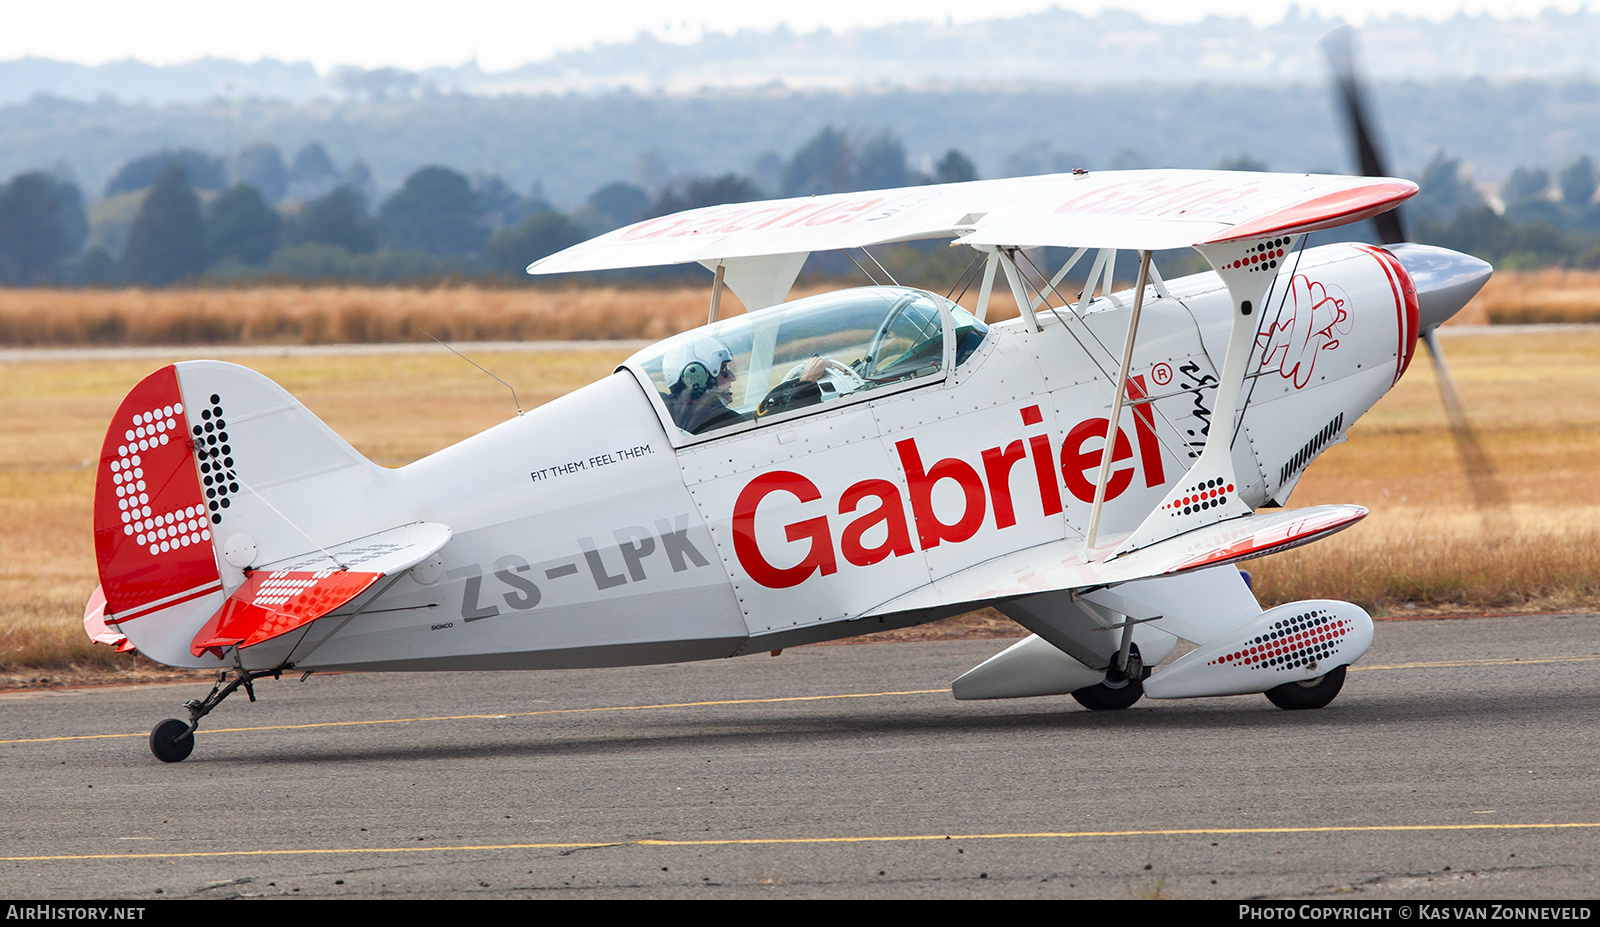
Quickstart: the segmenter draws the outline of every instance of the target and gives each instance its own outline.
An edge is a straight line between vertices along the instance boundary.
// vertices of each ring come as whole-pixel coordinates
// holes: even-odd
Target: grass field
[[[1328,541],[1248,564],[1264,604],[1318,597],[1347,598],[1382,616],[1446,612],[1600,610],[1600,480],[1592,463],[1600,453],[1600,332],[1445,336],[1444,344],[1510,504],[1490,513],[1475,510],[1425,356],[1420,355],[1403,382],[1306,473],[1291,503],[1356,502],[1373,510],[1370,518]],[[0,451],[0,676],[19,678],[133,666],[127,658],[86,642],[81,631],[81,606],[96,583],[90,531],[93,465],[106,424],[126,390],[162,363],[204,353],[187,349],[148,359],[0,362],[0,414],[6,439]],[[509,417],[514,410],[504,388],[438,348],[416,354],[253,357],[248,363],[288,388],[363,453],[384,465],[401,465]],[[609,373],[624,351],[572,350],[495,354],[484,359],[495,373],[515,385],[527,408]]]
[[[127,361],[36,362],[0,364],[0,410],[7,438],[0,451],[0,583],[0,674],[17,675],[48,668],[64,673],[72,666],[122,666],[128,661],[102,646],[88,646],[81,628],[82,604],[96,583],[91,534],[94,467],[106,425],[126,391],[154,368],[195,354],[185,350],[165,357]],[[506,389],[438,347],[432,352],[402,355],[251,359],[251,365],[286,387],[369,458],[386,466],[399,466],[478,432],[515,414]],[[517,387],[524,408],[536,406],[609,373],[627,353],[582,351],[492,355],[491,368]]]
[[[428,334],[447,341],[657,340],[706,322],[710,286],[547,288],[488,288],[466,285],[436,288],[318,287],[260,287],[251,289],[71,290],[0,288],[0,345],[175,345],[401,343],[431,343]],[[1017,307],[1002,285],[991,300],[991,318],[1015,318]],[[730,291],[722,299],[723,316],[744,311]],[[797,286],[794,296],[838,288],[833,284]],[[970,307],[976,300],[970,295],[963,302]]]
[[[487,288],[470,284],[435,288],[283,286],[236,289],[94,290],[0,289],[0,346],[430,343],[425,331],[446,341],[658,339],[704,322],[708,305],[708,286]],[[1497,274],[1457,321],[1464,324],[1498,324],[1600,321],[1600,272],[1551,270]],[[989,317],[1002,320],[1017,316],[1016,304],[1002,284],[995,290]],[[795,295],[836,288],[837,281],[797,286]],[[724,300],[724,315],[741,311],[731,293]],[[970,307],[975,297],[971,291],[962,302]]]
[[[1516,273],[1497,273],[1485,289],[1463,313],[1463,322],[1482,324],[1600,323],[1600,271],[1553,269]]]
[[[1376,614],[1401,615],[1417,611],[1568,610],[1600,608],[1600,473],[1593,464],[1600,451],[1600,331],[1449,336],[1441,340],[1509,505],[1487,511],[1478,510],[1451,437],[1427,357],[1422,351],[1400,384],[1350,430],[1350,441],[1326,452],[1308,471],[1291,501],[1296,506],[1330,502],[1357,502],[1373,511],[1365,521],[1328,541],[1255,562],[1258,596],[1272,602],[1326,595],[1358,602]]]

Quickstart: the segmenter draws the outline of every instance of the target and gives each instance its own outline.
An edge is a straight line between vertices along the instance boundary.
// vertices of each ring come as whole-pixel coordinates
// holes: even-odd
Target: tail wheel
[[[149,737],[150,750],[158,760],[167,763],[181,762],[191,754],[194,746],[194,739],[188,724],[180,720],[169,718],[158,723],[152,730]]]
[[[1079,689],[1071,693],[1073,698],[1086,708],[1096,711],[1126,709],[1141,699],[1144,693],[1142,680],[1129,680],[1117,688],[1112,688],[1103,682]]]
[[[1317,709],[1327,706],[1341,690],[1345,679],[1347,666],[1340,666],[1314,679],[1283,684],[1267,691],[1264,695],[1277,707],[1287,710]]]

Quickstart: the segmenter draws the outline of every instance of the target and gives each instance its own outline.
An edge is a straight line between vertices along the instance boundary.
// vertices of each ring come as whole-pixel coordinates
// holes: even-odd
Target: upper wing
[[[534,262],[527,272],[545,274],[702,262],[857,247],[927,238],[950,237],[971,245],[1096,247],[1159,250],[1325,228],[1353,222],[1390,209],[1418,191],[1414,183],[1390,178],[1184,170],[1154,170],[1048,175],[848,193],[707,207],[643,221],[611,232]]]

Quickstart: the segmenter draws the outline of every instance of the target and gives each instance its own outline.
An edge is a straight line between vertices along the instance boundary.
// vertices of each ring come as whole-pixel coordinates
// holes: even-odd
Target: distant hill
[[[1057,9],[1019,17],[958,24],[908,23],[833,33],[795,34],[786,29],[709,35],[689,45],[665,43],[645,34],[631,42],[563,54],[504,73],[485,73],[472,66],[423,72],[421,78],[439,88],[473,93],[600,91],[625,87],[638,91],[692,93],[700,90],[781,86],[793,89],[839,90],[851,87],[947,85],[961,83],[1066,83],[1078,85],[1151,81],[1250,83],[1321,80],[1326,70],[1316,40],[1345,21],[1291,9],[1281,22],[1260,27],[1243,18],[1210,17],[1198,23],[1173,25],[1149,22],[1134,12],[1111,10],[1091,16]],[[1596,75],[1595,49],[1600,47],[1600,13],[1548,11],[1509,19],[1460,15],[1442,22],[1396,15],[1363,25],[1361,38],[1369,73],[1378,78],[1430,80],[1462,77],[1515,78]]]
[[[544,197],[566,210],[609,181],[626,179],[651,188],[675,176],[744,173],[763,181],[758,160],[767,152],[786,158],[825,125],[835,125],[863,139],[887,130],[902,139],[913,166],[926,170],[951,147],[968,153],[982,177],[1063,169],[1138,165],[1207,167],[1246,153],[1275,170],[1346,170],[1351,162],[1327,86],[1308,82],[1270,86],[1227,84],[1146,84],[1085,88],[1063,85],[836,91],[726,91],[694,96],[617,92],[600,95],[487,96],[442,93],[376,102],[220,101],[154,106],[103,99],[90,103],[44,98],[0,108],[0,181],[22,170],[63,167],[93,198],[121,163],[150,151],[191,147],[228,157],[253,141],[267,141],[288,154],[315,140],[342,166],[359,159],[369,165],[377,194],[393,191],[415,168],[431,163],[501,175],[519,191],[541,183]],[[1395,170],[1415,175],[1438,149],[1460,158],[1479,180],[1495,186],[1519,164],[1558,169],[1578,154],[1600,155],[1600,80],[1494,82],[1472,79],[1429,83],[1379,82],[1373,92]]]
[[[903,23],[868,29],[797,34],[785,28],[709,35],[688,44],[665,43],[645,33],[635,40],[561,54],[505,72],[484,72],[473,63],[412,73],[390,69],[373,72],[346,68],[319,74],[310,64],[265,60],[251,64],[211,59],[163,68],[128,60],[94,67],[33,58],[0,63],[0,105],[20,102],[40,93],[85,102],[104,96],[148,104],[196,103],[216,98],[266,98],[299,102],[458,93],[481,95],[615,92],[694,94],[704,91],[781,87],[796,90],[1036,83],[1094,84],[1150,81],[1272,84],[1320,80],[1324,69],[1314,42],[1342,21],[1292,10],[1280,22],[1259,27],[1244,19],[1214,17],[1184,26],[1150,23],[1134,12],[1109,11],[1090,16],[1061,10],[961,24]],[[1477,77],[1505,79],[1598,76],[1595,49],[1600,48],[1600,13],[1547,11],[1515,18],[1459,15],[1442,22],[1399,15],[1374,20],[1361,28],[1365,59],[1373,77],[1424,80]]]
[[[177,65],[156,66],[130,59],[96,66],[32,57],[0,62],[0,105],[22,102],[40,94],[84,103],[106,97],[126,102],[160,104],[203,101],[218,98],[253,97],[306,101],[331,95],[337,89],[309,63],[284,63],[268,59],[252,63],[210,58]]]
[[[653,190],[673,178],[739,172],[771,186],[760,165],[788,155],[825,125],[835,125],[861,139],[889,131],[903,141],[913,167],[925,170],[952,147],[969,154],[982,177],[1079,167],[1152,166],[1210,167],[1246,154],[1275,170],[1343,170],[1350,163],[1316,43],[1338,21],[1294,12],[1269,27],[1216,17],[1188,26],[1155,25],[1128,11],[1088,16],[1057,10],[967,24],[912,23],[835,33],[743,32],[674,45],[646,36],[492,74],[472,65],[421,72],[344,68],[321,74],[306,63],[203,60],[165,68],[129,61],[92,67],[40,59],[0,62],[0,180],[33,168],[53,169],[72,177],[94,198],[119,165],[148,152],[191,147],[228,159],[253,141],[275,145],[285,156],[318,141],[340,166],[364,161],[380,197],[424,163],[498,174],[520,191],[539,183],[542,195],[565,210],[608,181],[628,180]],[[1600,76],[1593,61],[1600,44],[1600,13],[1551,11],[1514,19],[1462,15],[1443,22],[1395,16],[1368,24],[1360,43],[1395,170],[1414,174],[1439,149],[1459,158],[1478,180],[1494,186],[1521,164],[1556,169],[1580,154],[1600,156]]]

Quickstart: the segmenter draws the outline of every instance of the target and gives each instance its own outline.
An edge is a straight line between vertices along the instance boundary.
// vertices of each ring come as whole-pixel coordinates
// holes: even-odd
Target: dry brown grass
[[[88,642],[80,627],[83,605],[96,582],[92,542],[93,465],[107,423],[124,393],[150,371],[189,353],[146,360],[0,363],[0,415],[6,440],[0,443],[0,583],[0,686],[40,677],[74,679],[112,667],[136,670],[129,658]],[[304,358],[274,357],[254,359],[252,365],[282,384],[374,461],[391,466],[409,462],[509,418],[515,410],[505,389],[455,357],[435,348],[438,353]],[[497,354],[484,360],[497,374],[516,385],[526,408],[543,403],[608,373],[626,354],[615,351]]]
[[[1265,606],[1307,598],[1334,598],[1357,602],[1379,617],[1413,614],[1574,612],[1600,610],[1600,532],[1588,527],[1536,524],[1511,532],[1479,536],[1473,523],[1453,532],[1443,526],[1374,534],[1376,525],[1353,529],[1356,533],[1244,566],[1254,574],[1257,595]],[[1537,520],[1539,514],[1522,511],[1522,522]]]
[[[237,289],[99,290],[0,289],[0,345],[130,345],[427,343],[423,330],[448,341],[657,339],[704,321],[709,289],[702,284],[650,287],[486,288],[470,284],[435,288],[302,287],[280,286]],[[1532,272],[1499,272],[1451,325],[1600,322],[1600,272],[1552,269]],[[1017,307],[1003,285],[995,290],[989,316],[995,320],[1016,317]],[[724,316],[743,311],[730,293],[722,303]],[[795,296],[831,288],[832,284],[800,285]],[[962,301],[970,309],[975,302],[975,286]]]
[[[1324,596],[1356,601],[1378,615],[1447,612],[1600,610],[1600,398],[1600,332],[1452,337],[1447,329],[1444,344],[1511,506],[1487,519],[1474,509],[1425,356],[1420,356],[1402,383],[1352,429],[1350,441],[1327,452],[1306,474],[1291,503],[1356,502],[1373,510],[1370,518],[1326,542],[1248,564],[1264,604]],[[0,362],[0,526],[0,678],[74,678],[112,666],[137,678],[138,665],[82,638],[82,604],[96,583],[91,538],[92,465],[106,424],[124,393],[151,369],[196,353],[187,350],[145,360]],[[457,358],[436,350],[387,356],[283,356],[251,359],[250,364],[284,385],[367,456],[390,467],[409,462],[513,415],[504,389]],[[527,408],[606,375],[624,355],[620,350],[501,353],[478,359],[517,387]],[[958,621],[956,634],[1004,634],[1010,627],[992,615]]]
[[[1403,381],[1351,430],[1349,443],[1330,449],[1305,475],[1291,502],[1298,506],[1329,502],[1356,502],[1373,511],[1367,520],[1328,541],[1250,564],[1261,600],[1273,603],[1309,597],[1345,598],[1380,614],[1405,614],[1417,611],[1555,611],[1600,609],[1600,473],[1593,464],[1600,454],[1600,333],[1580,332],[1455,337],[1446,329],[1442,343],[1510,506],[1500,511],[1478,512],[1450,433],[1427,357],[1420,354]]]
[[[1600,322],[1600,271],[1553,269],[1524,272],[1497,272],[1482,292],[1457,318],[1457,324],[1512,324],[1591,323]]]
[[[160,345],[430,343],[425,331],[445,341],[506,341],[659,339],[705,322],[710,294],[708,286],[528,288],[495,289],[466,285],[440,288],[264,287],[244,289],[72,290],[0,288],[0,345]],[[1018,314],[1009,294],[996,290],[990,316],[999,320]],[[721,303],[724,316],[744,311],[737,298],[728,292]],[[794,293],[798,296],[835,287],[802,285]],[[975,294],[962,300],[971,308]]]
[[[446,288],[272,287],[232,290],[179,289],[161,290],[0,290],[0,343],[15,345],[111,344],[126,345],[383,343],[428,341],[422,331],[453,341],[656,339],[704,322],[707,306],[706,289],[676,288],[658,291],[611,288],[536,289],[488,289],[464,286]]]

